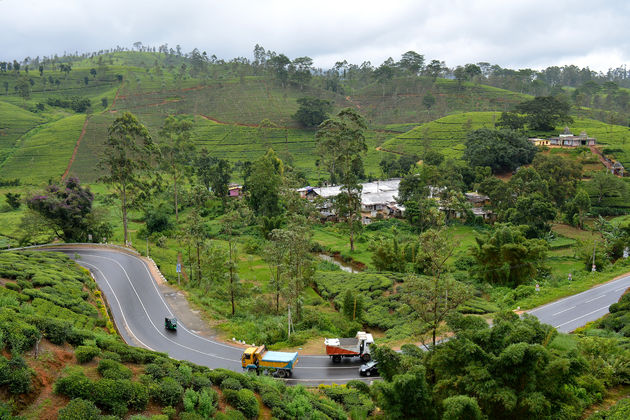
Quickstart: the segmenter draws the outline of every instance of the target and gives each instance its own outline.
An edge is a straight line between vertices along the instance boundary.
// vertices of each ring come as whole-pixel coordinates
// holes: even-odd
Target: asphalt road
[[[611,304],[616,303],[623,294],[630,286],[630,276],[626,276],[621,278],[595,287],[586,291],[548,304],[528,311],[528,313],[536,316],[541,322],[552,325],[560,332],[570,332],[582,326],[603,316],[608,313],[608,309]]]
[[[166,353],[173,358],[190,361],[213,368],[225,368],[241,372],[240,359],[242,348],[215,341],[191,332],[180,320],[177,333],[164,330],[164,317],[174,315],[152,276],[146,263],[132,254],[105,248],[66,248],[52,249],[64,252],[92,272],[99,286],[107,299],[117,326],[124,340],[129,344]],[[606,314],[610,305],[616,302],[630,285],[630,275],[617,280],[606,283],[589,290],[528,311],[542,322],[550,324],[562,332],[569,332]],[[298,364],[289,382],[310,385],[325,383],[343,383],[353,379],[359,379],[358,369],[361,363],[356,359],[347,359],[339,364],[333,364],[328,356],[300,356]]]
[[[145,262],[131,254],[113,250],[92,248],[56,249],[65,253],[92,272],[99,286],[107,299],[117,326],[123,338],[128,344],[166,353],[175,359],[186,360],[213,368],[225,368],[240,372],[242,371],[240,360],[243,349],[203,337],[192,332],[180,321],[176,332],[166,331],[164,327],[164,318],[173,314],[162,293],[153,279]],[[358,371],[361,362],[357,359],[347,359],[338,364],[333,364],[328,356],[299,356],[299,362],[288,382],[315,385],[322,383],[343,383],[353,379],[360,379]]]

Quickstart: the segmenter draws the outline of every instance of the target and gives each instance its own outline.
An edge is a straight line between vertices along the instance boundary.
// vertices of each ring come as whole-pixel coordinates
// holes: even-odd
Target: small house
[[[549,139],[535,138],[529,138],[529,141],[533,143],[536,146],[548,146],[550,145],[550,141]]]
[[[596,139],[587,136],[586,132],[582,132],[577,136],[573,135],[568,127],[565,127],[564,132],[557,137],[551,137],[549,140],[549,146],[569,147],[592,146],[596,146]]]
[[[238,198],[242,197],[243,193],[243,186],[241,185],[234,184],[230,184],[228,188],[228,196]]]
[[[488,196],[483,194],[481,194],[475,191],[476,192],[471,192],[465,193],[465,197],[468,202],[472,204],[473,207],[481,207],[486,206],[490,204],[490,200]]]

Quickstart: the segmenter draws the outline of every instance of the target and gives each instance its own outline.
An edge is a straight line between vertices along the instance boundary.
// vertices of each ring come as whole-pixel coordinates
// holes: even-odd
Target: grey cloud
[[[405,0],[385,2],[372,0],[354,1],[324,0],[308,2],[282,0],[260,1],[165,1],[111,0],[107,2],[89,2],[82,0],[0,0],[0,60],[49,55],[75,51],[86,52],[112,48],[118,45],[129,47],[137,40],[154,47],[166,42],[172,47],[179,43],[186,52],[196,48],[226,59],[238,56],[251,57],[254,44],[294,57],[307,55],[313,57],[317,66],[327,68],[342,58],[357,64],[367,60],[377,66],[391,55],[395,60],[411,48],[429,58],[444,60],[451,66],[472,62],[487,61],[503,66],[536,68],[573,62],[600,70],[619,65],[630,58],[629,37],[630,3],[625,1],[479,0],[410,1]]]

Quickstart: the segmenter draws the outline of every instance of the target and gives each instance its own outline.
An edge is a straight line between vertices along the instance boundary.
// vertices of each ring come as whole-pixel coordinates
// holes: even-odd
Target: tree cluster
[[[455,336],[428,352],[422,352],[412,346],[403,346],[401,354],[380,346],[373,352],[374,358],[379,361],[380,372],[385,381],[373,384],[373,394],[388,418],[402,418],[497,419],[551,419],[555,418],[576,419],[580,417],[583,409],[595,399],[602,388],[602,374],[591,370],[592,365],[584,352],[558,353],[548,347],[557,333],[551,326],[540,324],[536,318],[527,316],[521,319],[514,313],[503,313],[496,317],[491,328],[483,319],[456,315],[448,318],[449,327],[455,331]]]
[[[67,242],[88,242],[90,237],[97,242],[105,238],[111,237],[112,229],[108,223],[101,220],[100,216],[93,211],[92,205],[94,197],[89,188],[81,186],[78,179],[70,177],[61,185],[52,184],[47,186],[44,192],[31,197],[26,202],[28,208],[34,212],[34,216],[27,216],[24,223],[31,223],[35,214],[39,216],[47,228],[51,230],[59,238]]]

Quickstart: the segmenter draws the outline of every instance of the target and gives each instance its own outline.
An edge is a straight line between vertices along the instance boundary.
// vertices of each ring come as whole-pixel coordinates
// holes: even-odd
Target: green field
[[[28,134],[20,138],[13,152],[0,167],[4,178],[20,178],[22,183],[35,184],[42,184],[51,179],[56,182],[65,171],[82,128],[85,119],[85,115],[73,115],[31,130]]]
[[[426,123],[386,141],[381,146],[383,150],[396,153],[415,154],[421,156],[429,149],[438,151],[449,157],[460,158],[463,154],[466,135],[469,131],[481,128],[493,128],[496,119],[501,115],[497,112],[468,112],[460,114],[451,115]]]

